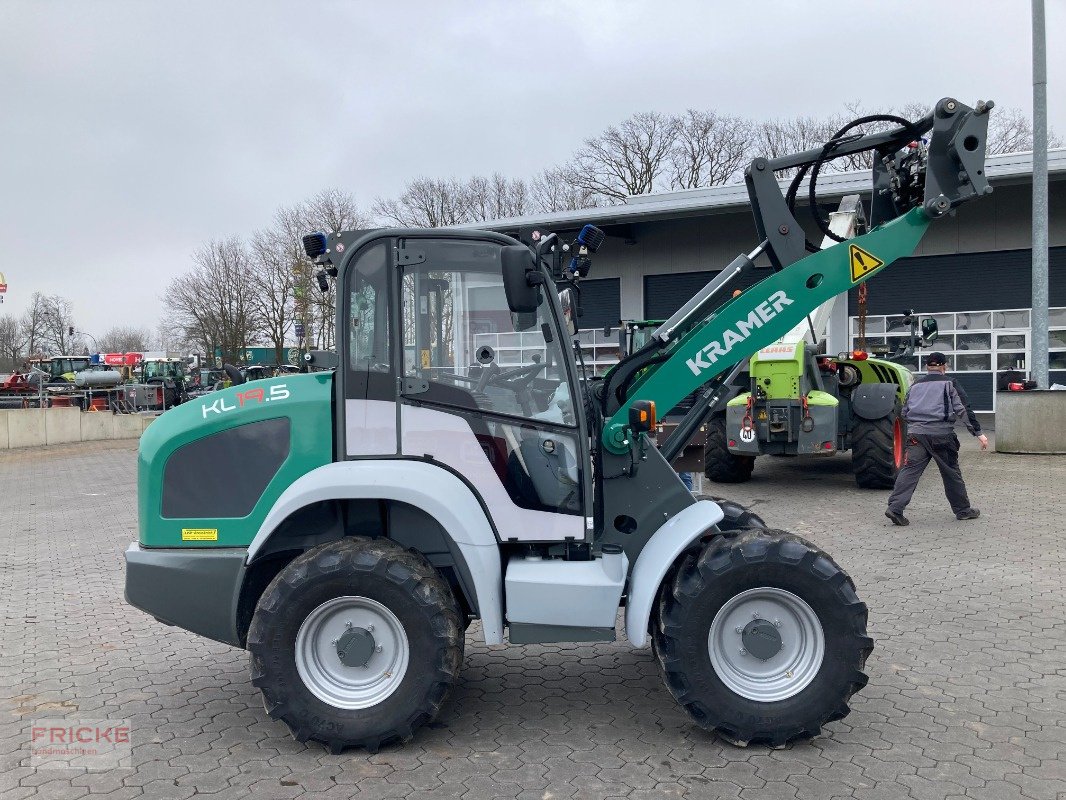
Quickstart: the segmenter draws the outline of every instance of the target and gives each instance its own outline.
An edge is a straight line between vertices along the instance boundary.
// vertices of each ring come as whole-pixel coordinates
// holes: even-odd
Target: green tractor
[[[890,489],[903,460],[905,425],[899,413],[912,379],[910,370],[892,361],[870,358],[863,351],[836,357],[814,354],[807,341],[771,344],[751,358],[748,372],[751,388],[728,401],[725,413],[713,416],[709,424],[706,459],[706,475],[714,481],[729,483],[746,481],[751,475],[757,455],[830,455],[850,450],[855,481],[861,488]]]

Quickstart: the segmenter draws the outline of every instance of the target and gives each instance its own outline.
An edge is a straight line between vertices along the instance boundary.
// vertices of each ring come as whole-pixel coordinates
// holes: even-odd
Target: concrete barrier
[[[997,452],[1029,454],[1066,454],[1066,391],[1044,391],[998,392],[996,400],[996,439],[995,448]]]
[[[77,408],[50,408],[44,410],[45,418],[46,444],[51,445],[81,441],[81,410]]]
[[[138,439],[156,415],[118,415],[107,412],[83,412],[76,408],[50,408],[46,409],[22,409],[0,410],[0,450],[77,442],[119,439]]]
[[[81,418],[81,441],[88,441],[107,440],[115,438],[115,415],[107,412],[85,412]]]

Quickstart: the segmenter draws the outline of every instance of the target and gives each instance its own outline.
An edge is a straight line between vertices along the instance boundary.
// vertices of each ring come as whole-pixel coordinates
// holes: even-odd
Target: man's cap
[[[946,356],[943,352],[935,351],[926,356],[926,364],[930,366],[939,366],[944,365],[948,362]]]

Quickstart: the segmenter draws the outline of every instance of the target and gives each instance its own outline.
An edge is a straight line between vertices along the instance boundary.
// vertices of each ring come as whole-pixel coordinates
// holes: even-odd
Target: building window
[[[971,385],[980,384],[983,375],[990,387],[983,393],[988,399],[975,410],[994,411],[994,386],[997,378],[1007,371],[1026,371],[1030,368],[1031,354],[1030,309],[1001,309],[992,311],[971,311],[951,313],[917,314],[920,318],[932,317],[938,323],[939,335],[933,346],[921,349],[913,356],[899,362],[913,369],[926,369],[925,358],[933,350],[947,354],[951,372],[964,374]],[[909,330],[900,315],[869,315],[866,322],[866,349],[874,356],[883,356],[896,350],[908,340]],[[1066,308],[1049,309],[1049,365],[1051,370],[1066,370]],[[852,316],[850,324],[852,349],[858,349],[858,318]]]

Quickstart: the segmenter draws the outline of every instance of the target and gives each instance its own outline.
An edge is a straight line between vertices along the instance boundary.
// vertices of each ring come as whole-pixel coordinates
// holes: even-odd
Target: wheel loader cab
[[[578,394],[575,368],[550,274],[536,270],[529,249],[497,235],[434,234],[365,236],[339,270],[338,332],[341,351],[337,387],[344,459],[415,458],[430,461],[460,476],[488,509],[501,541],[548,542],[585,539],[592,492],[584,421],[575,411]],[[505,261],[510,261],[510,281],[522,270],[522,254],[530,272],[541,279],[528,284],[523,274],[509,292],[505,282]]]

